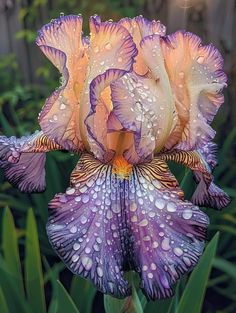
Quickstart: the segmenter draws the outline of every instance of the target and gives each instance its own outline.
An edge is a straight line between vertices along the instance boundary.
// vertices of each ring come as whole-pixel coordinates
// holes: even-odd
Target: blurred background
[[[84,32],[88,34],[88,18],[95,13],[102,16],[103,20],[111,19],[117,20],[125,16],[133,17],[140,14],[150,19],[159,19],[167,28],[167,34],[179,29],[185,29],[199,35],[205,44],[212,43],[223,53],[225,61],[225,70],[228,76],[228,87],[225,91],[225,102],[214,121],[214,127],[217,131],[216,141],[219,148],[218,155],[219,165],[214,172],[215,180],[232,198],[231,204],[220,213],[210,209],[205,209],[211,220],[208,236],[211,246],[205,254],[201,265],[196,273],[181,280],[176,287],[176,294],[173,299],[147,304],[139,289],[132,298],[120,301],[105,297],[94,289],[87,281],[72,276],[52,250],[46,237],[45,226],[47,219],[47,204],[56,192],[63,192],[68,185],[70,173],[78,160],[78,156],[59,152],[50,153],[47,157],[47,190],[41,194],[22,194],[12,187],[0,176],[0,313],[58,313],[104,313],[122,312],[131,313],[193,313],[236,312],[236,151],[235,147],[236,127],[236,0],[102,0],[96,1],[78,0],[0,0],[0,135],[21,136],[32,132],[38,128],[37,116],[45,100],[59,84],[59,74],[34,44],[38,29],[61,14],[82,14],[84,19]],[[187,196],[191,194],[194,184],[190,173],[181,167],[170,165],[181,183]],[[217,238],[213,237],[218,230],[219,236],[216,255],[214,256]],[[199,304],[191,307],[195,300]]]

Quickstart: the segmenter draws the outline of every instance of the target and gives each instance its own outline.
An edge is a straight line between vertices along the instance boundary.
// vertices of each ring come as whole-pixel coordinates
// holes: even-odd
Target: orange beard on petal
[[[117,155],[119,156],[115,156],[112,161],[112,172],[118,176],[120,178],[125,179],[129,179],[129,177],[132,171],[132,165],[126,161],[126,159],[121,155]]]
[[[133,139],[133,134],[128,132],[122,131],[116,131],[118,132],[113,132],[108,134],[108,147],[116,153],[114,157],[111,161],[112,167],[112,172],[119,176],[119,177],[124,179],[128,179],[132,171],[132,164],[131,164],[125,159],[123,155],[124,151],[130,148],[134,143]]]

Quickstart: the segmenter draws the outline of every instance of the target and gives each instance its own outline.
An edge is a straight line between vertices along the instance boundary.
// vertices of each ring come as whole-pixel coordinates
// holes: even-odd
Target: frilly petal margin
[[[134,59],[137,53],[137,50],[131,36],[125,28],[116,23],[111,23],[107,22],[101,23],[96,20],[92,19],[90,29],[94,29],[91,38],[91,50],[92,55],[90,60],[91,72],[89,75],[89,80],[90,110],[84,110],[83,115],[85,119],[85,125],[87,128],[89,145],[91,150],[98,159],[107,161],[112,155],[112,154],[107,145],[107,125],[108,117],[112,109],[110,90],[110,84],[132,70]]]
[[[124,277],[124,271],[134,270],[139,273],[141,280],[141,287],[147,298],[152,300],[170,297],[173,292],[171,287],[179,277],[190,270],[197,262],[203,251],[208,218],[199,208],[182,199],[183,194],[173,176],[169,173],[165,162],[157,158],[146,164],[134,166],[129,179],[122,179],[112,172],[112,166],[103,164],[88,154],[82,156],[71,177],[71,187],[67,189],[66,193],[56,195],[49,205],[50,215],[47,227],[48,236],[53,247],[71,271],[85,278],[89,279],[103,292],[121,298],[130,294],[130,287]]]
[[[90,87],[90,102],[91,108],[89,114],[85,120],[85,124],[89,135],[89,142],[91,150],[96,157],[104,162],[109,162],[114,155],[114,151],[111,151],[108,146],[107,137],[108,130],[107,127],[108,120],[111,110],[107,107],[102,98],[101,93],[114,82],[120,78],[127,73],[126,71],[117,69],[109,69],[103,74],[99,75],[91,82]]]
[[[216,162],[214,152],[215,146],[213,143],[209,143],[200,150],[192,151],[178,151],[178,150],[165,153],[159,156],[162,160],[168,161],[168,160],[183,164],[193,170],[194,177],[197,183],[197,187],[193,194],[191,201],[195,204],[201,206],[207,206],[218,209],[221,209],[226,206],[231,202],[230,198],[224,191],[214,184],[214,178],[211,173],[211,169],[215,166]]]
[[[7,180],[14,186],[20,189],[20,191],[29,193],[34,192],[42,192],[45,188],[45,170],[46,152],[53,150],[61,150],[62,148],[54,142],[49,139],[42,131],[36,131],[34,134],[17,138],[13,136],[8,138],[4,136],[0,136],[0,166],[4,171]]]
[[[39,122],[42,129],[49,137],[68,150],[84,150],[84,146],[82,142],[78,119],[80,98],[84,83],[88,61],[87,53],[88,45],[82,39],[82,16],[70,15],[64,16],[52,21],[41,29],[37,38],[36,43],[42,51],[58,69],[62,75],[62,86],[56,89],[53,93],[46,101],[41,113],[39,115]]]
[[[23,149],[37,136],[37,132],[36,135],[21,137],[23,138],[17,139],[16,137],[12,137],[8,138],[4,136],[0,136],[0,166],[3,170],[6,178],[13,186],[19,188],[20,191],[29,193],[32,192],[42,192],[45,188],[45,165],[46,157],[45,153],[22,153]]]
[[[133,164],[143,162],[152,159],[157,143],[159,147],[164,145],[166,139],[169,135],[171,129],[168,129],[168,125],[172,119],[173,113],[167,101],[161,84],[151,79],[140,76],[134,73],[130,73],[125,75],[120,79],[111,84],[111,92],[113,107],[112,115],[109,118],[109,127],[111,128],[116,121],[119,121],[124,131],[132,132],[134,135],[134,144],[135,148],[132,152],[133,146],[125,152],[125,156],[128,162]]]
[[[205,145],[214,138],[215,132],[210,125],[221,104],[223,103],[224,98],[221,92],[226,85],[227,78],[223,70],[223,60],[219,51],[211,44],[206,46],[202,45],[201,39],[197,36],[191,33],[183,31],[178,31],[175,33],[161,38],[161,47],[165,62],[166,70],[168,74],[175,100],[175,104],[177,116],[176,124],[171,134],[166,143],[166,149],[176,149],[189,150],[198,149]]]
[[[148,73],[148,68],[144,61],[140,47],[140,44],[143,38],[150,35],[157,34],[161,36],[164,36],[166,31],[166,27],[158,21],[154,20],[150,21],[145,18],[141,16],[138,16],[134,18],[124,18],[119,21],[119,24],[126,28],[129,32],[133,38],[135,44],[138,50],[138,53],[135,59],[134,68],[134,72],[142,76]]]

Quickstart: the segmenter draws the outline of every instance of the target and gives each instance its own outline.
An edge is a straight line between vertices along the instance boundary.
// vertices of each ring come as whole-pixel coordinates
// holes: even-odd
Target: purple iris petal
[[[94,159],[89,155],[83,155],[72,176],[73,185],[64,193],[58,195],[50,202],[50,216],[47,228],[48,235],[53,246],[58,254],[73,272],[91,280],[100,290],[118,297],[123,297],[129,295],[130,289],[123,276],[124,271],[133,270],[137,271],[141,278],[141,287],[149,299],[165,298],[172,295],[171,285],[183,274],[195,265],[203,251],[206,228],[208,224],[208,218],[199,208],[184,200],[177,187],[167,185],[173,183],[173,178],[168,178],[165,167],[162,168],[163,161],[154,160],[147,165],[135,166],[129,179],[120,178],[112,172],[112,166],[103,164]],[[155,174],[150,173],[150,169],[155,169]],[[161,175],[164,168],[163,177]]]
[[[0,167],[4,170],[4,174],[7,180],[14,186],[18,187],[21,191],[30,193],[31,192],[42,192],[45,188],[45,169],[46,153],[41,153],[21,152],[24,150],[30,149],[30,142],[33,142],[34,138],[36,138],[39,133],[35,133],[35,134],[17,139],[16,137],[12,137],[8,138],[4,136],[0,136]]]

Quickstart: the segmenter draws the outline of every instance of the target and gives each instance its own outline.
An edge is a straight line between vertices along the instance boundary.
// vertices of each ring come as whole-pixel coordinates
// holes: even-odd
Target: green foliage
[[[32,209],[28,209],[24,244],[25,248],[24,259],[21,260],[25,265],[24,287],[23,284],[23,276],[20,265],[20,258],[18,246],[18,232],[14,224],[13,218],[9,208],[4,210],[2,230],[2,251],[0,255],[0,313],[42,313],[46,312],[69,313],[79,313],[79,309],[73,301],[71,296],[66,290],[60,281],[58,281],[58,272],[56,268],[48,269],[48,273],[53,290],[54,295],[49,306],[50,310],[46,310],[45,295],[45,276],[43,276],[41,257],[39,246],[37,227],[34,215]],[[94,292],[92,287],[87,286],[87,293]],[[74,286],[74,295],[77,291],[78,295],[81,290],[76,290],[76,286]],[[77,285],[83,287],[80,283]],[[24,291],[26,289],[26,295]]]

